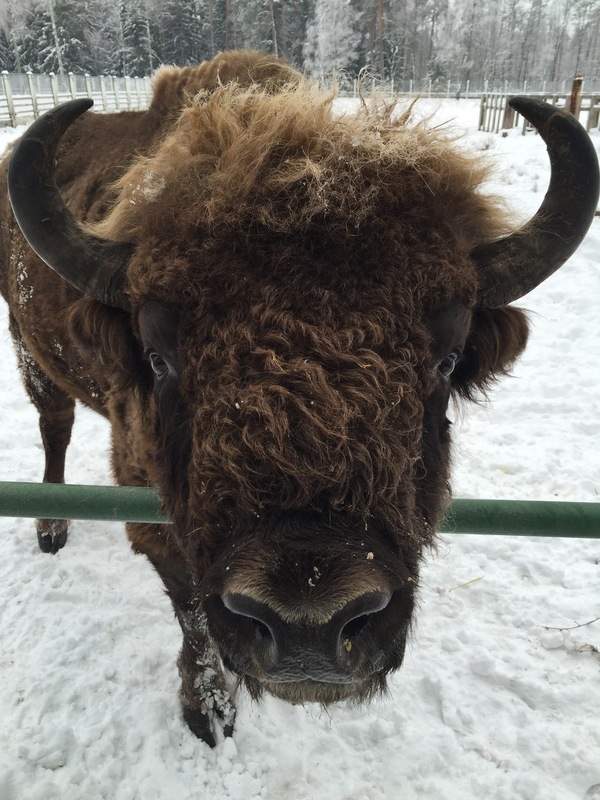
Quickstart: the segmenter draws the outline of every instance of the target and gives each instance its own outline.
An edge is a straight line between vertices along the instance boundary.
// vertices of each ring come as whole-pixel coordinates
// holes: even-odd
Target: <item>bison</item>
[[[472,399],[508,370],[525,346],[528,328],[525,313],[510,306],[562,265],[578,246],[593,218],[598,196],[598,161],[586,133],[570,115],[530,98],[515,98],[511,105],[537,128],[548,147],[553,174],[540,210],[521,228],[513,231],[500,204],[481,190],[487,173],[480,159],[462,153],[447,134],[381,103],[349,114],[334,113],[332,94],[323,94],[281,60],[246,52],[230,52],[197,67],[163,69],[155,76],[153,104],[145,112],[92,115],[89,100],[67,102],[35,122],[2,164],[10,188],[0,196],[0,281],[25,386],[37,409],[46,458],[44,481],[61,482],[76,399],[108,418],[112,427],[112,467],[118,484],[157,487],[172,525],[127,524],[132,549],[147,556],[162,578],[184,635],[179,665],[183,716],[193,732],[210,745],[233,732],[235,709],[230,686],[241,682],[255,699],[266,691],[293,703],[367,699],[385,690],[387,675],[401,665],[412,618],[423,550],[432,543],[449,500],[450,426],[446,414],[450,396]],[[67,520],[37,520],[40,549],[54,553],[67,541]]]

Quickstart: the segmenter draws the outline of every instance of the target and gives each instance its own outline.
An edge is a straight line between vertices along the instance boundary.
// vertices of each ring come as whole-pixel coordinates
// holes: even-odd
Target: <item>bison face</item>
[[[273,322],[265,333],[255,335],[242,363],[238,357],[244,346],[243,326],[221,324],[218,336],[228,329],[228,341],[210,342],[210,332],[153,301],[140,308],[138,328],[154,377],[159,484],[167,507],[175,522],[178,540],[194,571],[198,601],[206,615],[209,630],[226,666],[243,680],[254,697],[264,690],[292,702],[364,699],[384,689],[387,674],[401,665],[413,610],[421,549],[430,541],[448,496],[449,426],[446,415],[453,370],[465,346],[472,315],[459,303],[449,304],[429,315],[410,342],[403,336],[402,355],[389,356],[389,347],[337,352],[337,369],[329,368],[323,342],[350,338],[343,322],[336,331],[320,327],[320,356],[309,346],[292,358],[287,351],[290,340]],[[208,350],[218,359],[198,375]],[[201,339],[195,350],[189,346],[189,330]],[[362,342],[368,338],[369,325],[364,321]],[[243,305],[239,300],[232,304],[238,314]],[[263,358],[262,369],[248,370]]]

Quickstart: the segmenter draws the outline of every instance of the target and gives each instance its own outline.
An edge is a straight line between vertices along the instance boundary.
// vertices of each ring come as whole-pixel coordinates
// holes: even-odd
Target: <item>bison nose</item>
[[[301,609],[289,609],[285,619],[267,604],[243,594],[231,593],[221,598],[225,608],[233,615],[238,615],[240,625],[235,623],[235,616],[230,619],[242,650],[251,651],[252,658],[271,681],[284,682],[309,680],[333,683],[349,683],[353,681],[352,644],[371,623],[375,615],[386,607],[390,599],[389,594],[373,591],[353,599],[324,623],[313,622]]]

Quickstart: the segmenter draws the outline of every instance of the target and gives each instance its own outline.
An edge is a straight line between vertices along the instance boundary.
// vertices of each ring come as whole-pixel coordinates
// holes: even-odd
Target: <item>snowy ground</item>
[[[0,800],[352,800],[520,800],[581,800],[600,796],[600,621],[584,625],[600,615],[600,541],[544,540],[447,535],[425,566],[418,623],[403,669],[393,678],[390,697],[366,709],[291,707],[270,698],[259,706],[240,696],[237,735],[211,751],[191,735],[179,715],[175,659],[181,637],[159,582],[144,559],[131,554],[120,524],[74,522],[68,546],[55,557],[39,553],[32,520],[0,518]],[[524,304],[534,312],[532,342],[513,375],[497,388],[489,405],[466,408],[456,415],[454,484],[456,496],[599,501],[600,488],[600,399],[600,217],[582,247],[566,267],[527,297]],[[548,163],[540,137],[514,132],[506,138],[477,132],[477,102],[443,102],[438,114],[466,128],[469,147],[494,154],[497,177],[492,189],[513,199],[522,216],[535,211],[547,186]],[[39,480],[43,468],[36,418],[19,383],[2,305],[0,311],[0,480]],[[68,482],[110,483],[107,461],[108,431],[104,422],[80,408],[67,468]],[[5,131],[0,139],[7,142],[15,132]]]

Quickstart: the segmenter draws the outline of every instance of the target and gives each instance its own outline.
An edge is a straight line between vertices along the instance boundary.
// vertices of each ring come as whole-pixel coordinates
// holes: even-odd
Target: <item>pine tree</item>
[[[122,33],[121,58],[121,70],[123,75],[136,76],[144,76],[150,74],[154,68],[159,64],[153,46],[149,15],[143,0],[134,0],[134,2],[120,2],[120,17]]]
[[[168,63],[183,66],[198,63],[203,57],[202,23],[199,12],[198,3],[194,0],[170,0],[160,9],[159,18],[160,42],[159,48],[160,60],[164,63]]]
[[[232,15],[231,0],[197,0],[198,16],[200,21],[203,46],[203,58],[213,58],[219,51],[236,46],[244,46],[241,41],[230,42],[227,33],[227,29]]]
[[[13,47],[5,30],[0,28],[0,70],[5,70],[11,72],[16,71],[15,55]]]

